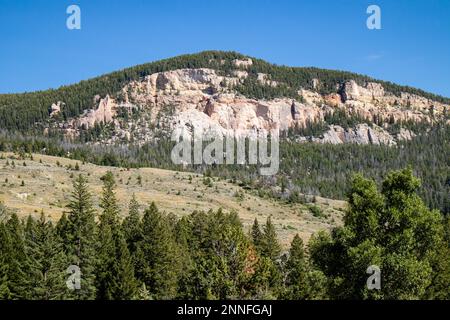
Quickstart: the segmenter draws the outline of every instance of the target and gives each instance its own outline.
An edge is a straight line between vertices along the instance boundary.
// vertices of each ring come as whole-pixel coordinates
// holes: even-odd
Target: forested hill
[[[250,58],[235,52],[207,51],[196,54],[184,55],[141,65],[136,66],[56,89],[28,93],[0,95],[0,129],[15,130],[26,132],[36,128],[41,129],[38,124],[49,119],[49,106],[58,101],[63,101],[65,105],[62,111],[62,115],[65,120],[71,117],[78,116],[85,110],[93,107],[93,98],[97,96],[116,95],[119,90],[131,81],[140,79],[154,73],[185,68],[212,68],[223,74],[230,74],[236,67],[233,60]],[[322,94],[337,92],[340,84],[353,79],[360,84],[370,81],[381,83],[386,91],[398,95],[403,92],[416,94],[440,102],[450,104],[450,99],[425,92],[422,90],[373,79],[366,76],[348,72],[322,69],[278,66],[259,59],[251,58],[254,63],[245,69],[250,75],[247,81],[235,89],[248,96],[258,98],[271,98],[296,95],[297,90],[301,87],[309,90],[314,87],[314,79],[320,80],[321,86],[315,90]],[[261,85],[254,80],[259,72],[269,75],[270,79],[281,84],[275,88]]]

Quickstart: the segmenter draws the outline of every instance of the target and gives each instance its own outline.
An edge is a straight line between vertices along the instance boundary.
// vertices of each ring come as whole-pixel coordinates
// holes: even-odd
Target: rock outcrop
[[[53,103],[50,108],[50,114],[49,114],[51,118],[55,117],[56,116],[61,112],[61,108],[64,104],[63,102],[59,101],[57,103]]]
[[[95,123],[114,123],[115,134],[108,142],[112,143],[118,140],[132,140],[138,143],[144,143],[153,138],[155,129],[171,131],[180,126],[189,127],[197,127],[203,130],[238,133],[245,130],[267,130],[276,129],[285,130],[323,121],[326,114],[340,110],[362,117],[371,121],[375,118],[391,122],[405,121],[430,122],[444,113],[448,106],[416,95],[403,93],[398,97],[386,91],[381,84],[371,82],[361,85],[352,80],[344,83],[336,93],[323,96],[317,91],[298,88],[298,98],[280,98],[269,100],[254,100],[239,94],[232,88],[244,82],[249,75],[246,70],[253,64],[252,59],[247,60],[234,60],[233,63],[238,69],[226,76],[208,68],[190,69],[182,69],[152,74],[138,81],[132,81],[123,88],[116,99],[107,96],[102,99],[97,98],[97,107],[86,111],[79,117],[59,125],[69,134],[76,135],[80,128],[92,128]],[[403,130],[395,138],[383,129],[374,125],[360,124],[351,129],[333,125],[322,137],[316,137],[312,140],[319,143],[347,143],[396,145],[396,140],[413,139],[414,133]],[[140,117],[132,121],[116,118],[119,110],[129,113],[139,109]],[[278,85],[268,75],[260,73],[256,77],[260,83],[274,87]],[[51,106],[51,116],[61,111],[62,101]],[[320,87],[321,83],[316,78],[315,87]]]
[[[358,124],[355,128],[351,128],[345,129],[343,127],[336,125],[331,125],[329,130],[323,134],[323,136],[319,138],[312,138],[312,142],[335,144],[351,143],[360,144],[366,144],[383,145],[392,146],[396,145],[396,141],[388,132],[381,128],[375,125],[370,126],[366,124]]]

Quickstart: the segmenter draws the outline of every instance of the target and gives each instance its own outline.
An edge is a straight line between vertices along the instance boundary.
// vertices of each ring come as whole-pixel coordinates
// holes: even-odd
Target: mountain
[[[273,65],[262,60],[232,52],[207,51],[197,54],[176,57],[126,69],[58,89],[31,93],[0,95],[0,151],[37,152],[80,159],[98,164],[132,167],[148,166],[205,173],[207,169],[215,175],[229,179],[248,188],[258,190],[261,196],[273,197],[287,201],[296,201],[298,193],[319,195],[331,198],[344,199],[347,181],[352,172],[361,172],[378,180],[389,171],[411,165],[423,182],[421,193],[430,207],[449,212],[450,173],[446,158],[449,153],[449,110],[450,99],[415,89],[348,72],[308,68],[297,68]],[[170,162],[170,154],[173,144],[170,140],[170,133],[181,129],[234,134],[250,131],[278,129],[283,137],[280,148],[280,172],[273,178],[258,177],[256,166],[197,166],[179,167]]]
[[[156,94],[155,90],[170,91],[193,89],[184,86],[184,82],[193,80],[209,94],[232,92],[239,94],[249,99],[257,99],[272,100],[278,98],[287,98],[298,100],[305,98],[308,103],[327,103],[332,106],[341,102],[352,101],[368,103],[374,100],[380,100],[380,107],[387,105],[394,107],[400,111],[408,110],[408,115],[396,119],[429,119],[418,113],[435,112],[441,114],[447,111],[450,99],[428,93],[421,90],[397,85],[353,73],[312,68],[294,68],[270,64],[262,60],[252,58],[233,52],[208,51],[197,54],[185,55],[129,68],[75,84],[52,90],[20,94],[0,94],[0,127],[10,130],[28,131],[32,128],[38,128],[47,121],[53,104],[57,108],[62,106],[61,115],[64,121],[81,115],[87,110],[97,108],[99,98],[111,97],[116,98],[121,102],[126,102],[126,98],[122,95],[126,89],[131,90],[139,88],[149,90],[149,94]],[[139,98],[141,102],[152,103],[150,95],[137,97],[134,91],[135,98]],[[352,103],[348,105],[358,111],[365,106],[360,103]],[[293,108],[293,113],[300,114],[302,105]],[[178,84],[170,81],[179,81],[180,88],[176,89]],[[393,109],[386,114],[393,113]]]
[[[293,89],[284,82],[273,80],[272,75],[264,73],[249,73],[254,60],[248,58],[244,60],[233,60],[234,69],[228,74],[223,75],[217,70],[207,68],[181,69],[155,73],[138,80],[130,82],[113,96],[108,95],[103,98],[97,95],[93,100],[96,108],[85,110],[80,116],[64,121],[58,120],[58,116],[67,105],[63,100],[52,104],[50,116],[56,120],[56,126],[50,125],[46,131],[59,128],[66,137],[77,138],[85,132],[100,123],[113,125],[111,135],[100,142],[111,144],[133,142],[143,144],[152,140],[159,129],[165,130],[169,136],[180,124],[206,132],[213,131],[225,134],[230,131],[236,134],[248,130],[263,130],[278,129],[282,131],[307,127],[314,124],[326,123],[335,114],[341,113],[350,117],[358,117],[361,123],[357,124],[354,129],[342,127],[342,123],[336,123],[319,138],[311,138],[316,142],[337,144],[347,142],[395,145],[397,139],[411,139],[415,134],[409,130],[403,128],[394,136],[385,130],[390,123],[432,123],[444,118],[448,105],[414,94],[403,92],[398,96],[386,91],[381,83],[369,82],[359,86],[353,79],[336,85],[336,92],[324,95],[320,94],[321,80],[313,79],[314,89],[310,90],[299,87],[296,93],[282,91],[286,88]],[[275,98],[269,98],[271,89],[276,93]]]

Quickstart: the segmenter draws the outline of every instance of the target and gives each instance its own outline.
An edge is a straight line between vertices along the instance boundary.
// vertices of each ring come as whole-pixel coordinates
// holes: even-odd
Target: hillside
[[[449,104],[450,99],[425,92],[419,89],[396,85],[392,83],[376,80],[369,77],[348,72],[310,68],[297,68],[273,65],[262,60],[248,57],[235,52],[206,51],[198,54],[185,55],[133,67],[81,82],[80,83],[51,90],[20,94],[0,94],[0,128],[11,130],[29,131],[34,128],[39,128],[43,122],[48,120],[50,106],[54,103],[61,101],[65,104],[62,113],[64,120],[82,114],[84,110],[95,107],[93,99],[96,96],[104,97],[108,95],[115,96],[124,86],[133,81],[139,81],[145,77],[155,73],[187,68],[192,69],[207,68],[216,70],[223,75],[228,75],[246,65],[239,65],[236,69],[235,61],[251,59],[253,63],[246,68],[251,76],[242,86],[238,86],[236,90],[250,98],[262,98],[291,97],[295,96],[300,88],[308,90],[316,90],[323,95],[336,93],[345,82],[353,80],[360,85],[370,82],[381,84],[388,92],[400,97],[402,92],[417,95],[437,102]],[[269,85],[263,85],[256,81],[258,74],[267,74],[271,80],[280,83],[280,87],[274,88]]]
[[[133,193],[142,205],[142,209],[154,201],[161,210],[180,216],[189,214],[196,210],[201,211],[216,210],[222,207],[226,212],[236,211],[247,230],[256,218],[263,222],[271,215],[282,243],[286,246],[297,232],[306,240],[314,233],[340,224],[343,213],[344,202],[317,197],[316,202],[305,205],[298,204],[290,205],[270,199],[259,197],[251,192],[222,179],[210,178],[195,174],[150,168],[130,169],[93,165],[64,158],[33,154],[33,161],[29,158],[23,159],[18,155],[7,153],[0,156],[0,202],[17,212],[20,217],[31,215],[38,218],[41,210],[54,221],[58,220],[63,212],[67,211],[66,205],[68,204],[73,179],[79,174],[87,175],[90,189],[94,196],[99,211],[97,196],[101,194],[102,182],[100,178],[108,171],[112,171],[117,182],[117,196],[123,218],[128,214],[128,204]],[[309,207],[320,208],[320,214],[314,215]],[[79,170],[75,169],[78,163]]]
[[[429,207],[438,209],[445,213],[450,212],[449,193],[450,170],[448,165],[450,121],[448,111],[450,99],[437,96],[412,88],[399,86],[352,73],[311,68],[295,68],[278,66],[233,52],[208,51],[192,55],[186,55],[134,67],[58,89],[42,92],[0,96],[0,151],[7,152],[36,153],[67,157],[100,165],[137,168],[148,167],[208,174],[232,181],[263,196],[293,203],[305,202],[299,194],[313,195],[336,199],[345,199],[349,178],[355,171],[379,181],[389,171],[411,166],[423,183],[419,191]],[[176,165],[171,162],[170,153],[175,143],[170,139],[173,132],[199,130],[203,135],[212,133],[229,136],[273,130],[279,130],[282,139],[280,147],[280,170],[273,178],[267,178],[257,175],[257,166],[221,165],[213,167],[202,165]]]

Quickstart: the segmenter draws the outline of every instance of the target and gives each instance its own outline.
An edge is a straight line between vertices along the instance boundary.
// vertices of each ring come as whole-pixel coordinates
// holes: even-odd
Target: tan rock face
[[[417,122],[432,122],[432,116],[441,116],[449,106],[417,95],[407,93],[403,93],[398,97],[385,91],[381,84],[369,82],[364,86],[360,86],[354,81],[349,81],[344,84],[341,95],[344,102],[344,108],[350,111],[370,119],[376,116],[386,120],[392,119],[396,122],[409,120]]]
[[[329,130],[323,134],[323,137],[317,138],[313,138],[314,143],[315,142],[321,143],[338,144],[348,143],[363,144],[386,145],[391,146],[396,145],[396,141],[388,132],[381,128],[375,125],[370,126],[366,124],[360,124],[353,128],[345,129],[340,126],[336,125],[331,125]]]
[[[61,109],[61,108],[64,104],[63,102],[59,101],[57,103],[53,103],[50,108],[50,117],[54,117],[60,113]]]
[[[234,66],[238,68],[242,67],[245,68],[249,67],[249,66],[253,65],[253,63],[252,59],[248,59],[242,60],[237,59],[233,61]]]
[[[103,99],[100,99],[98,105],[97,109],[90,109],[86,110],[80,117],[73,119],[63,124],[64,129],[72,136],[78,134],[74,133],[77,129],[82,128],[88,129],[94,127],[95,123],[109,123],[113,121],[117,113],[117,105],[114,99],[107,96]]]
[[[342,97],[344,101],[350,100],[354,100],[364,102],[372,102],[377,99],[384,96],[385,94],[384,88],[380,85],[382,84],[368,82],[365,87],[359,85],[353,80],[352,80],[345,83],[343,89]]]
[[[234,66],[241,68],[229,76],[220,75],[214,70],[205,68],[199,69],[182,69],[152,74],[139,81],[131,82],[120,91],[120,101],[116,101],[108,96],[102,99],[96,98],[97,108],[85,111],[81,116],[63,125],[64,130],[72,135],[81,127],[90,128],[96,123],[114,123],[118,139],[132,140],[142,144],[152,139],[154,128],[164,127],[170,131],[181,126],[188,127],[196,126],[208,130],[224,132],[246,130],[268,130],[276,128],[283,130],[297,126],[301,127],[311,123],[323,121],[324,115],[337,109],[343,109],[352,114],[357,114],[370,120],[375,117],[387,120],[406,120],[431,122],[433,117],[442,115],[447,106],[415,95],[403,94],[399,97],[386,92],[380,83],[368,83],[362,86],[353,81],[346,82],[338,93],[323,96],[317,92],[299,88],[299,99],[281,98],[267,101],[250,99],[236,93],[232,88],[243,82],[249,75],[244,69],[252,65],[252,60],[234,60]],[[362,124],[354,128],[345,130],[338,126],[331,126],[330,130],[315,141],[325,143],[365,143],[395,145],[395,139],[379,127]],[[141,110],[143,115],[134,122],[126,122],[116,118],[118,110],[124,108],[128,111],[135,109]],[[258,74],[257,78],[261,83],[277,86],[266,74]],[[413,137],[413,133],[401,132],[397,139],[409,139]],[[52,105],[52,113],[57,114],[61,108],[62,102]]]

